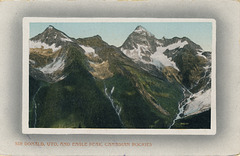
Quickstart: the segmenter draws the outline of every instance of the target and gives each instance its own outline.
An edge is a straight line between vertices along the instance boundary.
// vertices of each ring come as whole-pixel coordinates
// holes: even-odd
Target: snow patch
[[[189,43],[186,41],[182,42],[179,40],[178,42],[171,44],[165,47],[159,46],[154,54],[151,55],[152,63],[153,64],[158,67],[165,66],[171,66],[179,71],[179,70],[176,65],[175,62],[174,62],[167,57],[164,53],[166,50],[173,50],[177,48],[182,48]]]
[[[139,52],[135,49],[130,50],[121,48],[121,50],[124,54],[130,58],[131,58],[136,61],[137,60],[139,60],[139,53],[138,55]]]
[[[140,26],[138,27],[136,27],[138,28],[133,31],[135,32],[140,32],[145,31],[147,30]]]
[[[148,46],[142,45],[137,45],[137,48],[130,50],[122,48],[121,49],[122,52],[127,56],[135,61],[139,61],[139,60],[146,64],[150,62],[145,61],[142,57],[146,55],[143,53],[142,52],[142,51],[147,52],[145,51],[150,51],[148,48]]]
[[[208,70],[212,67],[209,65],[202,68],[206,69],[204,70]]]
[[[61,41],[66,42],[73,42],[71,39],[67,38],[61,38]]]
[[[190,115],[197,114],[204,111],[209,109],[211,106],[211,89],[208,90],[204,92],[200,91],[199,92],[192,95],[189,99],[194,98],[193,100],[189,100],[186,104],[187,106],[185,112],[184,110],[184,115],[188,116]]]
[[[48,49],[52,49],[53,52],[55,52],[61,49],[63,47],[59,46],[57,48],[54,42],[52,45],[49,45],[43,42],[37,41],[30,41],[29,46],[31,48],[39,48]]]
[[[53,26],[49,26],[48,29],[52,30],[53,28]]]
[[[173,50],[177,48],[182,48],[189,43],[187,41],[181,42],[181,40],[178,41],[178,42],[171,44],[166,47],[165,46],[166,50],[168,49],[169,50]]]
[[[91,64],[95,64],[96,65],[98,63],[93,62],[88,60],[89,63]]]
[[[138,27],[136,27],[138,28],[133,31],[136,33],[140,33],[141,34],[145,33],[149,36],[153,36],[154,35],[149,32],[144,28],[140,26]]]
[[[85,55],[93,55],[93,57],[97,57],[98,56],[95,52],[95,50],[91,47],[82,45],[78,45],[83,49],[84,49],[85,53]]]
[[[206,59],[207,59],[206,56],[205,57],[202,53],[204,52],[201,50],[197,50],[197,55],[202,57]]]
[[[131,50],[127,49],[121,48],[121,51],[127,56],[135,61],[140,61],[146,64],[149,63],[154,65],[160,68],[161,67],[166,66],[170,66],[174,68],[179,71],[179,70],[176,65],[176,63],[166,56],[164,53],[167,50],[173,50],[177,48],[182,48],[189,43],[186,41],[181,42],[181,40],[180,40],[177,42],[172,44],[165,47],[162,46],[162,42],[161,44],[158,40],[157,43],[160,46],[158,46],[155,53],[150,56],[150,63],[141,58],[146,55],[141,51],[150,51],[148,46],[142,45],[137,45],[137,48]],[[140,28],[139,30],[138,29],[134,31],[136,31],[144,30]]]
[[[29,59],[29,62],[33,64],[37,63],[33,60]]]
[[[164,44],[159,41],[157,39],[155,43],[159,46],[164,46],[162,45]]]
[[[41,68],[37,68],[45,74],[51,74],[55,72],[60,70],[61,72],[64,68],[65,64],[64,60],[64,56],[63,56],[59,58],[55,58],[53,62]]]
[[[158,67],[166,66],[170,66],[178,70],[179,72],[179,70],[176,65],[175,62],[171,61],[166,55],[165,56],[163,52],[167,50],[165,49],[168,47],[157,47],[157,51],[153,54],[151,55],[152,63],[153,64]]]
[[[112,94],[114,90],[114,85],[111,90],[111,94]]]
[[[58,77],[58,81],[59,81],[64,79],[68,76],[64,75],[59,78]]]
[[[71,39],[64,34],[62,32],[63,38],[59,38],[62,40],[60,41],[67,42],[73,42]]]

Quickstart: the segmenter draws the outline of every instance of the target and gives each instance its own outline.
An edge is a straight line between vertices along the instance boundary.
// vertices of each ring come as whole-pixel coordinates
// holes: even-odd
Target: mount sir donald
[[[170,39],[164,38],[158,39],[150,32],[141,26],[137,26],[120,47],[113,46],[107,43],[98,35],[86,38],[73,38],[58,30],[51,25],[42,32],[29,40],[29,128],[131,128],[172,129],[176,128],[189,129],[210,129],[211,113],[211,52],[203,50],[200,45],[195,43],[186,37],[181,38],[175,37]]]

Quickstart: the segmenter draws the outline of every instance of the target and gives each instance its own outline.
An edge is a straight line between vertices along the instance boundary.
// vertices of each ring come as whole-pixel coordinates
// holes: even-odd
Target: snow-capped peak
[[[45,31],[30,39],[31,40],[36,42],[38,41],[44,43],[48,44],[46,45],[51,45],[55,43],[57,48],[59,46],[60,46],[64,44],[64,42],[73,42],[73,40],[64,33],[61,31],[57,29],[51,25],[49,25],[45,30]]]
[[[136,33],[143,34],[147,34],[149,36],[153,36],[153,34],[152,34],[145,29],[145,28],[140,25],[139,26],[138,25],[134,31]]]
[[[52,30],[54,27],[51,25],[49,25],[48,28],[50,30]]]
[[[143,27],[140,25],[139,26],[138,25],[134,31],[135,32],[139,32],[146,31],[144,32],[148,31]]]

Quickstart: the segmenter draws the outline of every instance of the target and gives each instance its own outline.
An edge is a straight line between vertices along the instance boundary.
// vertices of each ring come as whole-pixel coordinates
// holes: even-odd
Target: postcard
[[[214,19],[194,18],[93,18],[55,18],[25,17],[23,21],[23,88],[22,133],[27,134],[98,134],[163,135],[214,135],[216,131],[216,23]]]

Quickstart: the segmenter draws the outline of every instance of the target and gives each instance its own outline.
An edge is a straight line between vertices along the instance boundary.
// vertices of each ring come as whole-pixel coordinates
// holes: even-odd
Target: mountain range
[[[181,38],[177,37],[166,39],[165,37],[158,39],[151,33],[141,26],[137,26],[120,47],[113,46],[107,43],[98,35],[86,38],[74,38],[70,37],[63,32],[50,25],[42,32],[29,40],[29,127],[36,128],[210,128],[211,92],[211,52],[203,50],[200,45],[195,43],[186,37]]]

